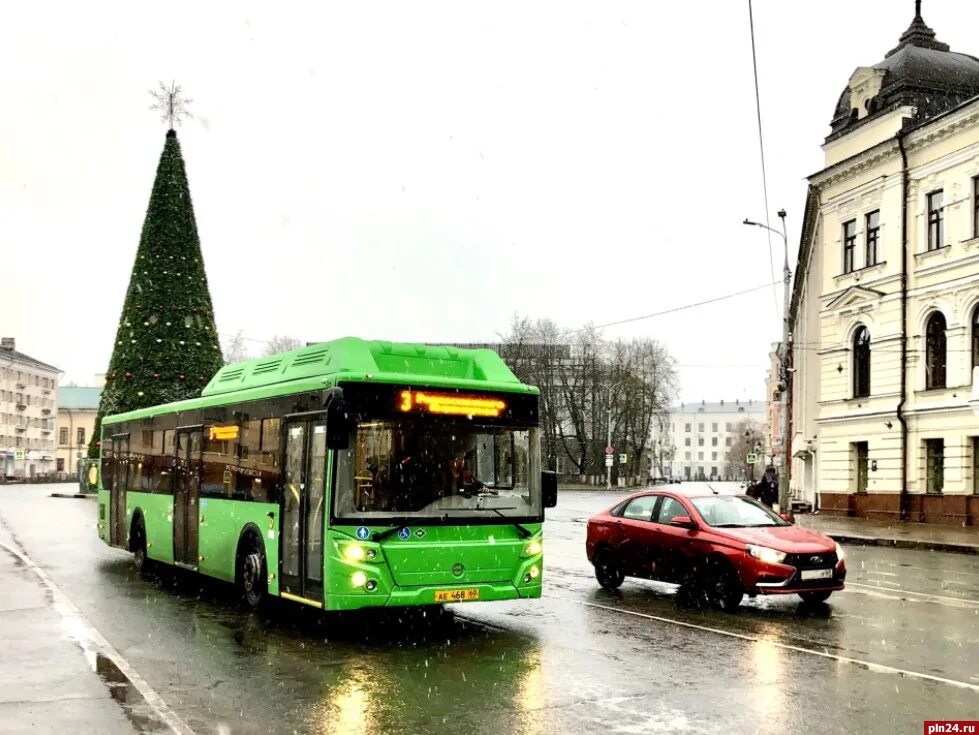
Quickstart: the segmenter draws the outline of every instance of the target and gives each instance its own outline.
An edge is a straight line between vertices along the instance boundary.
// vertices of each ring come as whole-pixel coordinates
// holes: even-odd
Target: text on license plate
[[[830,568],[825,569],[805,570],[801,570],[801,579],[803,580],[824,579],[831,578],[833,574],[833,570]]]
[[[469,589],[439,590],[435,591],[435,602],[458,602],[479,600],[479,589],[475,588]]]

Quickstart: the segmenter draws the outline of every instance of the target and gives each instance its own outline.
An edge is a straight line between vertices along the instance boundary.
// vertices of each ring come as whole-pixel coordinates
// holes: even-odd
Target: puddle
[[[139,733],[153,733],[172,732],[171,728],[161,720],[139,691],[110,658],[100,653],[91,654],[86,650],[86,657],[109,691],[111,698],[119,704],[127,718]]]

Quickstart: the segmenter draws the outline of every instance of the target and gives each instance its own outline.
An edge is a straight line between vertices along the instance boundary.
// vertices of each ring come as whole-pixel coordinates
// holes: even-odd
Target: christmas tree
[[[202,389],[223,363],[182,154],[175,130],[171,128],[166,135],[117,332],[89,452],[90,457],[98,457],[102,416],[199,396]]]

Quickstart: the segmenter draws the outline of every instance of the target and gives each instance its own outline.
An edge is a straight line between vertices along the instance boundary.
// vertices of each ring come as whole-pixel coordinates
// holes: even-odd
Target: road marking
[[[940,683],[979,692],[979,685],[929,674],[894,667],[784,643],[769,639],[748,635],[674,619],[614,607],[545,593],[545,597],[656,621],[712,633],[754,643],[762,642],[784,650],[811,655],[827,659],[855,665],[877,673],[887,673]]]
[[[848,581],[846,584],[846,588],[857,587],[885,593],[914,595],[915,596],[937,600],[954,602],[969,605],[979,605],[979,601],[965,598],[959,598],[932,594],[902,589],[894,589],[882,586],[857,583]]]
[[[196,735],[194,731],[169,707],[158,693],[141,677],[127,660],[104,638],[53,580],[23,552],[0,541],[1,547],[19,559],[32,570],[51,594],[54,608],[61,616],[63,627],[82,649],[87,658],[91,659],[97,654],[109,659],[128,680],[165,725],[176,735]]]

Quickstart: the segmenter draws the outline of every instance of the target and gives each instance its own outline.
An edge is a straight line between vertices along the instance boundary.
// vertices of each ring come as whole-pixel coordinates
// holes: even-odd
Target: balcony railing
[[[22,411],[26,409],[26,404],[20,402],[16,404],[16,409]]]

